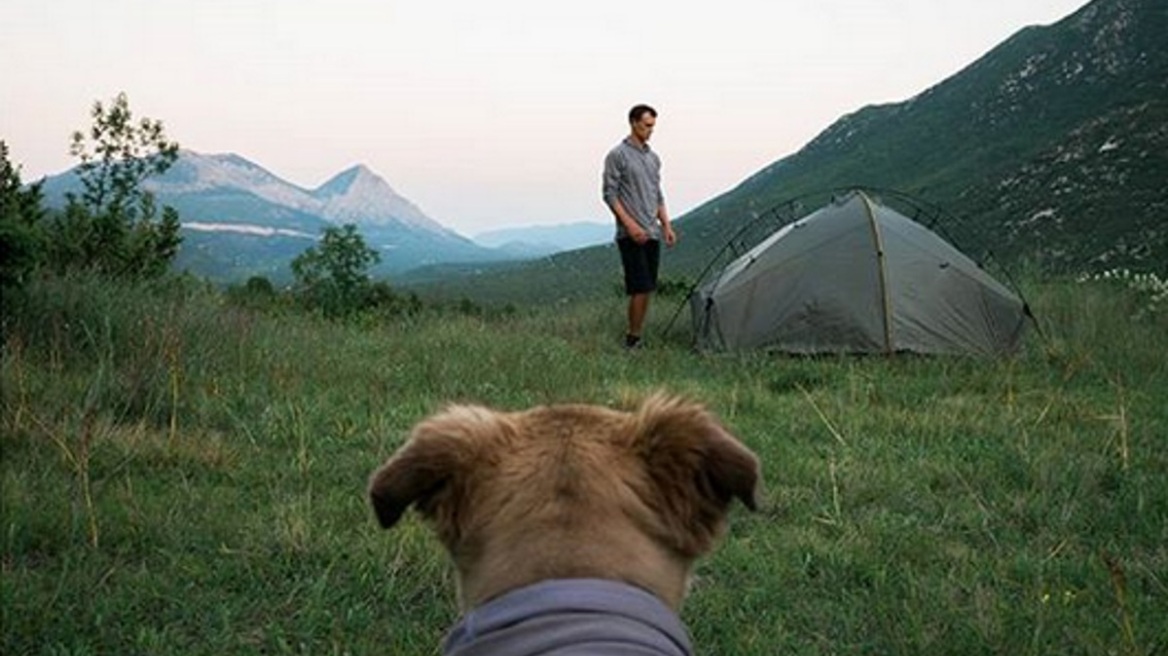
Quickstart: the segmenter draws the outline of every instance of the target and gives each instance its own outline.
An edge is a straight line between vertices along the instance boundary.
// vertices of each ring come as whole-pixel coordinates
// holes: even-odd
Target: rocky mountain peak
[[[322,203],[321,214],[330,220],[339,223],[352,223],[372,225],[385,225],[397,222],[413,227],[435,232],[448,232],[448,230],[428,217],[415,205],[400,195],[382,178],[365,165],[359,164],[349,168],[330,179],[311,193],[312,197]]]
[[[379,187],[389,188],[388,184],[364,164],[357,164],[337,174],[321,185],[312,192],[313,196],[323,199],[354,193],[358,193]],[[392,189],[388,189],[391,193],[395,193]]]

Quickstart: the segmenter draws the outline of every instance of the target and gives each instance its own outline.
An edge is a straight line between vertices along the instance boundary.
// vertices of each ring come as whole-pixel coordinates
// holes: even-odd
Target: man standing
[[[639,348],[650,297],[657,285],[661,241],[672,248],[677,239],[668,216],[660,183],[660,158],[647,145],[656,124],[657,111],[647,105],[636,105],[629,111],[630,134],[606,155],[604,166],[602,191],[603,199],[616,218],[616,239],[623,267],[626,292],[629,298],[625,347]]]

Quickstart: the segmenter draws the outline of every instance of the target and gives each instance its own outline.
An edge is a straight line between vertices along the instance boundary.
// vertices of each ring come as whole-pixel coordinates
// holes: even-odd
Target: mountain
[[[439,234],[460,238],[457,234],[431,219],[409,201],[396,193],[385,181],[363,165],[357,165],[335,176],[312,192],[313,199],[321,203],[319,214],[335,223],[354,223],[386,227],[401,225]]]
[[[207,155],[184,149],[174,164],[165,173],[148,179],[143,185],[160,203],[176,207],[182,220],[184,240],[175,266],[219,282],[239,281],[254,275],[264,275],[279,281],[290,279],[289,262],[312,245],[326,227],[350,223],[356,224],[367,244],[381,253],[383,262],[372,272],[376,275],[391,275],[422,266],[448,262],[488,262],[511,258],[511,254],[483,247],[432,220],[366,166],[359,165],[343,171],[315,189],[307,190],[284,180],[260,166],[236,154]],[[80,181],[73,170],[46,179],[43,188],[49,206],[63,206],[66,192],[80,192]]]
[[[1168,32],[1168,3],[1163,0],[1095,0],[1052,26],[1026,27],[953,76],[903,102],[867,106],[838,119],[797,152],[776,161],[676,221],[682,242],[663,258],[663,275],[695,278],[730,237],[756,219],[785,214],[794,219],[820,206],[839,188],[859,186],[905,192],[943,210],[943,221],[933,227],[969,253],[1012,264],[1023,262],[1048,271],[1078,273],[1121,267],[1164,273],[1168,268],[1168,53],[1162,37]],[[620,264],[605,246],[443,281],[443,292],[507,301],[516,300],[507,293],[522,281],[541,280],[540,289],[526,283],[521,297],[539,301],[606,291],[617,279]]]
[[[560,252],[601,244],[613,240],[614,228],[612,222],[575,222],[563,224],[504,228],[484,232],[474,235],[473,239],[478,244],[514,254],[519,257],[540,257]]]
[[[711,201],[686,217],[691,229],[712,237],[724,233],[726,217],[745,217],[817,189],[859,185],[902,190],[946,208],[954,216],[946,227],[970,248],[984,249],[1008,260],[1025,259],[1047,269],[1076,272],[1110,266],[1163,269],[1168,262],[1168,95],[1168,49],[1162,45],[1168,25],[1168,4],[1162,0],[1095,0],[1053,26],[1025,28],[955,75],[905,102],[866,107],[839,119],[798,152],[763,169],[731,191]]]

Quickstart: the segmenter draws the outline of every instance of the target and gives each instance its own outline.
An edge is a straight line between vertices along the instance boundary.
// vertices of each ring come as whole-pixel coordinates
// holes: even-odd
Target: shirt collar
[[[632,136],[626,136],[624,140],[625,144],[641,152],[650,152],[650,145],[647,143],[640,145],[634,140]]]

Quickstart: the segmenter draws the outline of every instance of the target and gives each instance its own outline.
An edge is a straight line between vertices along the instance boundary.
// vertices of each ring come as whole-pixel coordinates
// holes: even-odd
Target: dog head
[[[466,609],[515,588],[552,578],[599,578],[623,581],[650,591],[675,609],[681,604],[694,559],[710,551],[724,529],[727,509],[734,498],[755,510],[760,474],[757,457],[724,429],[701,405],[658,393],[631,413],[584,405],[543,406],[510,414],[476,406],[454,405],[416,425],[406,443],[372,475],[368,493],[381,526],[391,528],[412,504],[431,525],[456,564],[460,605]]]

